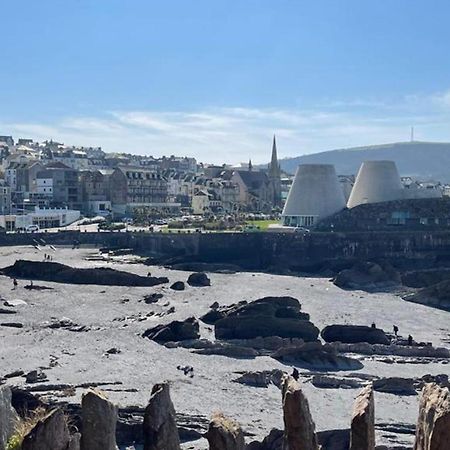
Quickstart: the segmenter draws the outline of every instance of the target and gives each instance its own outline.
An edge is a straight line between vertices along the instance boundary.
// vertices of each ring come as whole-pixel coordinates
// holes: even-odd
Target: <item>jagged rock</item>
[[[144,439],[144,450],[180,450],[180,442],[177,428],[175,420],[175,410],[170,397],[169,386],[166,382],[162,384],[157,384],[153,387],[150,399],[144,415],[143,429]]]
[[[423,389],[419,407],[419,416],[416,428],[416,434],[414,450],[445,450],[450,448],[450,392],[448,388],[443,388],[433,383],[425,385]]]
[[[309,321],[309,315],[300,311],[301,306],[297,299],[290,297],[266,297],[249,303],[242,303],[216,311],[223,315],[222,318],[215,322],[215,336],[219,339],[250,339],[260,337],[278,336],[284,338],[300,338],[306,341],[313,341],[317,339],[319,330]]]
[[[9,438],[13,432],[15,423],[17,419],[17,415],[15,411],[12,406],[12,396],[11,389],[7,386],[0,386],[0,449],[4,449]]]
[[[155,327],[145,331],[142,336],[160,343],[175,341],[180,341],[193,339],[197,339],[200,337],[199,330],[199,326],[198,322],[193,316],[183,321],[174,321],[165,325],[160,324]]]
[[[307,342],[301,345],[284,348],[279,349],[271,355],[273,358],[286,363],[309,369],[322,370],[360,370],[364,365],[359,361],[349,357],[338,355],[334,349],[327,344],[323,345],[317,341],[315,342]]]
[[[357,343],[362,342],[366,342],[372,344],[378,344],[389,345],[390,341],[382,329],[374,328],[368,326],[352,325],[329,325],[324,328],[321,333],[321,337],[327,342]]]
[[[171,285],[170,288],[171,289],[177,291],[181,291],[185,290],[185,286],[184,282],[180,281],[177,281]]]
[[[231,381],[254,387],[262,387],[267,388],[271,384],[281,388],[281,384],[284,373],[281,369],[275,369],[271,370],[267,370],[256,372],[244,372],[237,378]]]
[[[36,424],[24,437],[21,450],[67,450],[70,441],[70,437],[66,419],[62,410],[58,408],[51,411],[43,418],[39,420]]]
[[[337,286],[344,289],[354,289],[372,291],[398,285],[401,281],[399,273],[388,263],[379,264],[371,262],[359,262],[351,268],[340,271],[333,280],[333,283]]]
[[[375,450],[375,425],[374,427],[375,418],[374,397],[372,385],[368,385],[360,391],[354,403],[351,424],[350,450]]]
[[[269,433],[269,435],[264,438],[262,442],[254,441],[247,445],[247,450],[283,450],[284,432],[281,430],[276,429],[272,429]]]
[[[415,380],[412,378],[390,377],[388,378],[383,378],[373,381],[373,389],[378,392],[382,392],[387,393],[398,395],[416,395],[416,391],[414,386]]]
[[[207,275],[203,272],[195,272],[197,273],[192,273],[188,278],[187,282],[190,286],[195,287],[203,287],[210,286],[211,284],[210,280]]]
[[[117,448],[115,435],[118,416],[118,407],[109,401],[103,393],[90,389],[82,396],[82,425],[83,429],[81,443],[81,450],[116,450]]]
[[[212,418],[206,436],[209,443],[209,450],[245,450],[245,445],[244,436],[240,425],[235,421],[226,417],[220,413],[215,413]]]
[[[289,450],[318,450],[318,442],[315,430],[315,425],[312,419],[307,399],[304,394],[299,383],[292,376],[286,376],[283,381],[282,386],[282,395],[285,443]]]
[[[0,308],[0,314],[9,314],[7,315],[16,314],[17,312],[17,311],[9,309],[4,308]]]
[[[2,274],[12,277],[39,280],[76,284],[89,284],[119,286],[152,286],[165,283],[169,281],[166,277],[144,277],[131,273],[102,267],[96,268],[74,268],[60,263],[39,261],[17,260],[14,265],[6,267],[0,270]]]

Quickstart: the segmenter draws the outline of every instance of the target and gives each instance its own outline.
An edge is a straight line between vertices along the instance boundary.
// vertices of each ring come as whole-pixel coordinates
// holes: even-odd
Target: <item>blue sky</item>
[[[335,148],[407,140],[411,124],[415,126],[417,139],[450,141],[450,61],[448,57],[450,4],[447,0],[420,1],[414,0],[159,0],[0,0],[2,27],[0,39],[0,133],[39,139],[54,138],[75,145],[102,145],[106,150],[154,154],[188,154],[210,162],[266,161],[270,152],[271,134],[277,133],[280,156],[292,156]]]

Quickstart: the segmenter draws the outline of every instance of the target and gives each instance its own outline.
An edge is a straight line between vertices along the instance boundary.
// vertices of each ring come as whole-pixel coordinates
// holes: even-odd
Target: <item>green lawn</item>
[[[272,220],[257,220],[253,221],[248,221],[247,220],[246,225],[254,225],[259,227],[260,231],[267,231],[268,227],[273,224],[278,224],[279,222],[280,221]]]

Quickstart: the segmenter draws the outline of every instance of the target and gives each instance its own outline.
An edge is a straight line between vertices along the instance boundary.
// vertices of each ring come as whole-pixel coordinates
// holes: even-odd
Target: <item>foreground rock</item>
[[[245,445],[244,436],[240,425],[235,421],[226,417],[220,413],[215,413],[212,418],[206,436],[209,443],[209,450],[245,450]]]
[[[180,281],[175,281],[170,287],[170,289],[177,291],[181,291],[185,290],[185,286],[184,282]]]
[[[300,385],[292,376],[286,376],[283,381],[282,388],[283,410],[283,416],[285,431],[285,444],[289,450],[318,450],[318,442],[315,430],[315,425],[312,419],[307,399],[303,393]]]
[[[183,321],[174,321],[166,325],[160,324],[153,328],[147,330],[143,333],[143,337],[162,343],[189,340],[194,340],[200,338],[199,330],[199,326],[198,322],[193,316]]]
[[[337,286],[344,289],[354,289],[370,291],[381,290],[399,285],[401,281],[399,273],[395,271],[391,265],[387,263],[379,264],[371,262],[359,262],[352,267],[353,268],[343,270],[338,273],[332,282]]]
[[[82,396],[82,418],[83,430],[81,442],[81,450],[117,450],[116,439],[116,425],[118,417],[118,410],[117,406],[110,402],[100,391],[89,390]]]
[[[58,408],[51,411],[38,421],[34,426],[25,436],[20,450],[67,450],[70,440],[70,436],[66,419],[62,410]]]
[[[8,438],[12,435],[17,418],[15,411],[12,406],[12,394],[10,388],[7,386],[0,386],[0,449],[5,449]]]
[[[371,385],[368,385],[360,391],[354,403],[351,424],[350,450],[375,450],[375,420],[374,397],[373,389]]]
[[[62,283],[81,284],[90,284],[116,286],[152,286],[167,283],[169,280],[165,277],[143,277],[132,273],[116,270],[109,268],[75,268],[62,264],[54,262],[31,261],[25,260],[17,260],[14,265],[1,269],[0,273],[7,276],[32,280],[42,280]]]
[[[292,364],[304,368],[318,370],[360,370],[364,365],[359,361],[355,359],[337,354],[333,348],[327,344],[323,345],[318,342],[308,342],[298,346],[294,346],[280,349],[271,355],[273,358],[285,363]]]
[[[150,399],[145,411],[143,424],[144,446],[144,450],[180,450],[180,442],[177,428],[175,420],[175,410],[172,402],[170,398],[169,386],[166,382],[162,384],[157,384],[153,387]]]
[[[375,328],[367,326],[353,325],[329,325],[324,328],[321,333],[321,337],[327,342],[357,343],[362,342],[366,342],[372,344],[378,344],[389,345],[390,341],[382,329]]]
[[[243,302],[233,306],[213,310],[207,319],[208,323],[215,322],[215,336],[219,339],[250,339],[260,337],[278,336],[284,338],[300,338],[306,341],[313,341],[317,339],[319,331],[309,319],[309,315],[301,311],[301,305],[297,299],[290,297],[266,297],[249,303]],[[212,315],[218,320],[215,320]]]
[[[450,393],[448,388],[442,388],[434,383],[425,385],[420,402],[419,409],[419,416],[416,428],[416,437],[414,450],[442,450],[450,448]]]
[[[210,280],[207,275],[203,272],[195,272],[197,273],[192,273],[188,278],[187,282],[190,286],[195,287],[204,287],[209,286],[211,285]]]

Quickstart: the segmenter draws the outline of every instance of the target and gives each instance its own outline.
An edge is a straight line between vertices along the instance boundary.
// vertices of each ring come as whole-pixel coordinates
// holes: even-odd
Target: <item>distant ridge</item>
[[[392,160],[396,162],[400,175],[416,177],[422,180],[431,180],[445,182],[450,182],[450,143],[412,141],[378,145],[333,150],[291,158],[281,159],[280,164],[283,171],[294,174],[299,164],[313,163],[324,164],[334,164],[338,175],[356,174],[362,162],[368,160]]]

